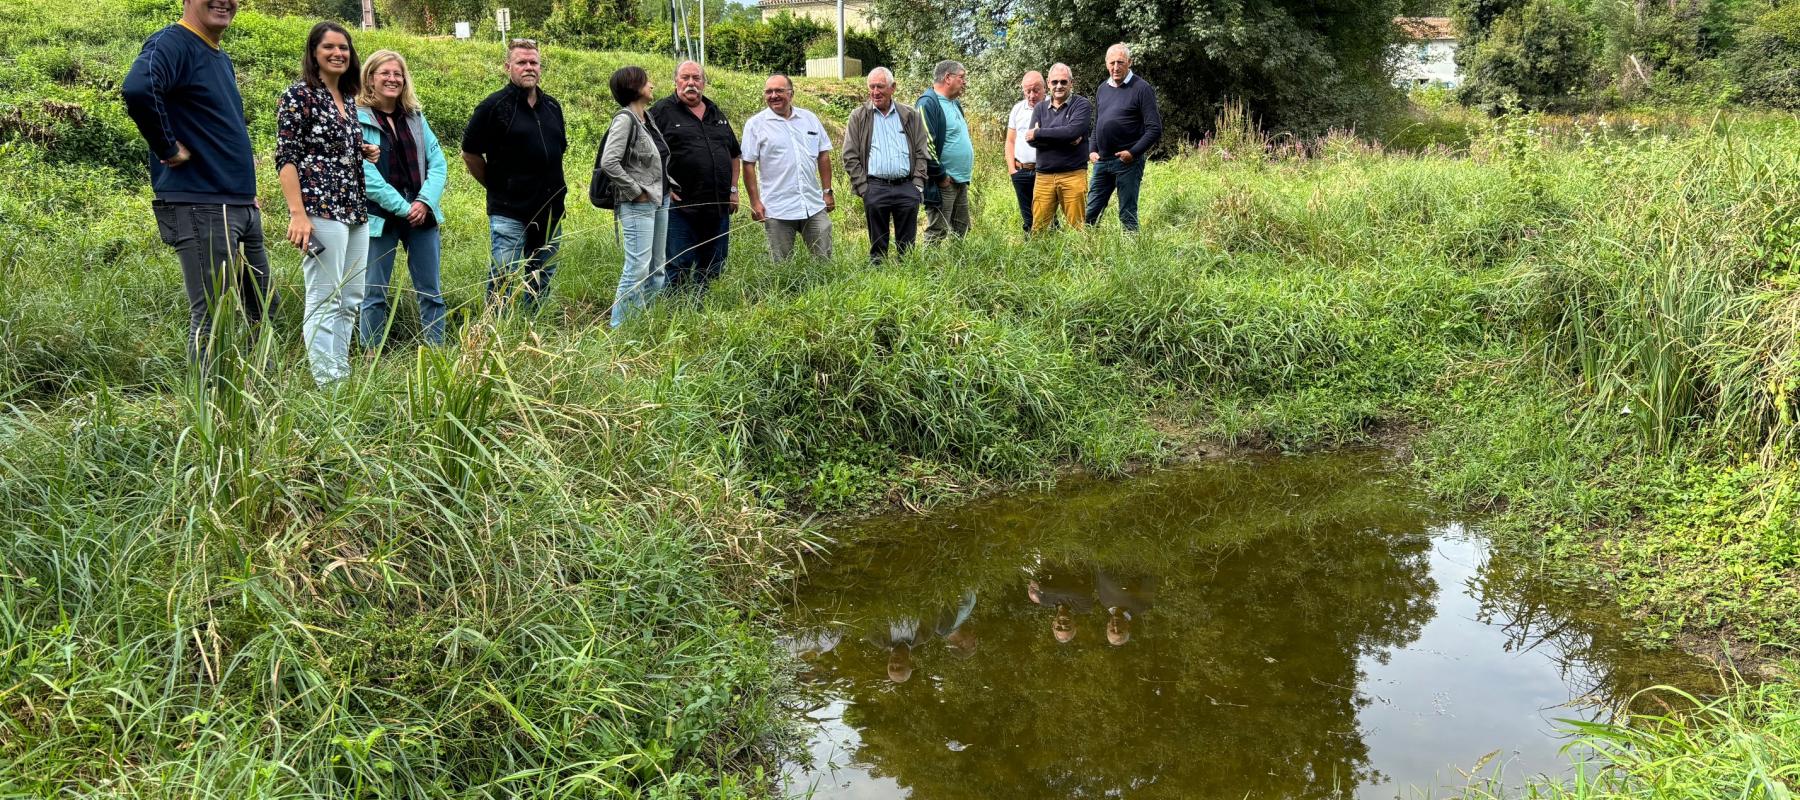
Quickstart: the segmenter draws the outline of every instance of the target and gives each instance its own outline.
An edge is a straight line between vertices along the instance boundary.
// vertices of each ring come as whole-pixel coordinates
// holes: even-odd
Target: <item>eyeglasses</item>
[[[1068,80],[1057,80],[1053,79],[1049,81],[1049,84],[1053,86],[1068,85],[1072,82]]]

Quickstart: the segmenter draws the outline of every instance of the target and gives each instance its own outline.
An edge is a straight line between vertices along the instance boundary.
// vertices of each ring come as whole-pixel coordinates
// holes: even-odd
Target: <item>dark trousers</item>
[[[1023,230],[1028,233],[1032,230],[1033,216],[1033,202],[1035,186],[1036,169],[1021,169],[1011,175],[1013,186],[1023,222]]]
[[[676,206],[669,213],[666,243],[665,287],[671,291],[690,287],[703,291],[707,284],[721,275],[729,252],[730,217],[716,207],[690,209]]]
[[[199,364],[210,356],[211,322],[222,292],[235,291],[250,324],[260,323],[273,303],[269,266],[263,234],[260,210],[253,206],[154,202],[152,207],[161,240],[175,250],[181,267],[190,313],[189,358]]]
[[[863,196],[866,222],[870,240],[871,261],[880,261],[887,255],[890,243],[890,224],[892,229],[892,238],[899,255],[904,255],[915,243],[921,194],[910,178],[892,182],[871,177],[866,184]]]
[[[1086,225],[1091,226],[1096,225],[1116,185],[1119,197],[1119,216],[1124,229],[1128,231],[1138,231],[1138,199],[1144,171],[1144,159],[1136,158],[1128,166],[1114,156],[1096,162],[1087,197],[1086,212]]]

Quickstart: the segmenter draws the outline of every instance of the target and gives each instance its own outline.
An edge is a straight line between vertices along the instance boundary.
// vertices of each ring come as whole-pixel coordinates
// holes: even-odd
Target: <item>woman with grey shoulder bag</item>
[[[611,121],[600,155],[599,169],[609,183],[622,233],[625,259],[611,311],[611,327],[618,328],[632,314],[644,308],[663,287],[670,199],[679,199],[668,173],[669,147],[647,110],[654,97],[654,86],[645,70],[635,65],[618,69],[609,80],[612,94],[622,107]]]

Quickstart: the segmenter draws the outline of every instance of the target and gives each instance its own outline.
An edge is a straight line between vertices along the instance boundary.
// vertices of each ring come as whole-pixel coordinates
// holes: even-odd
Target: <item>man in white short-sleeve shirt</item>
[[[830,160],[831,140],[814,113],[792,106],[793,83],[786,75],[776,74],[766,79],[764,97],[767,108],[751,117],[745,124],[741,141],[741,157],[752,218],[764,223],[773,259],[786,260],[792,253],[794,237],[798,232],[816,258],[831,258],[831,224],[829,214],[835,208]]]
[[[1024,74],[1021,83],[1022,100],[1011,109],[1007,125],[1005,145],[1008,172],[1011,177],[1023,222],[1023,230],[1028,233],[1032,230],[1032,211],[1036,169],[1036,149],[1025,133],[1030,129],[1034,106],[1045,98],[1046,82],[1038,71],[1032,70]]]

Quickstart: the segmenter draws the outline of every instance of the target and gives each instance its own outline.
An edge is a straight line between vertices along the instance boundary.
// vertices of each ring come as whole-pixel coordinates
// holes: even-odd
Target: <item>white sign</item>
[[[471,24],[465,21],[459,21],[455,23],[455,38],[460,39],[468,39],[472,37]]]
[[[507,32],[510,28],[510,8],[503,7],[496,9],[496,20],[499,31],[503,34]]]

